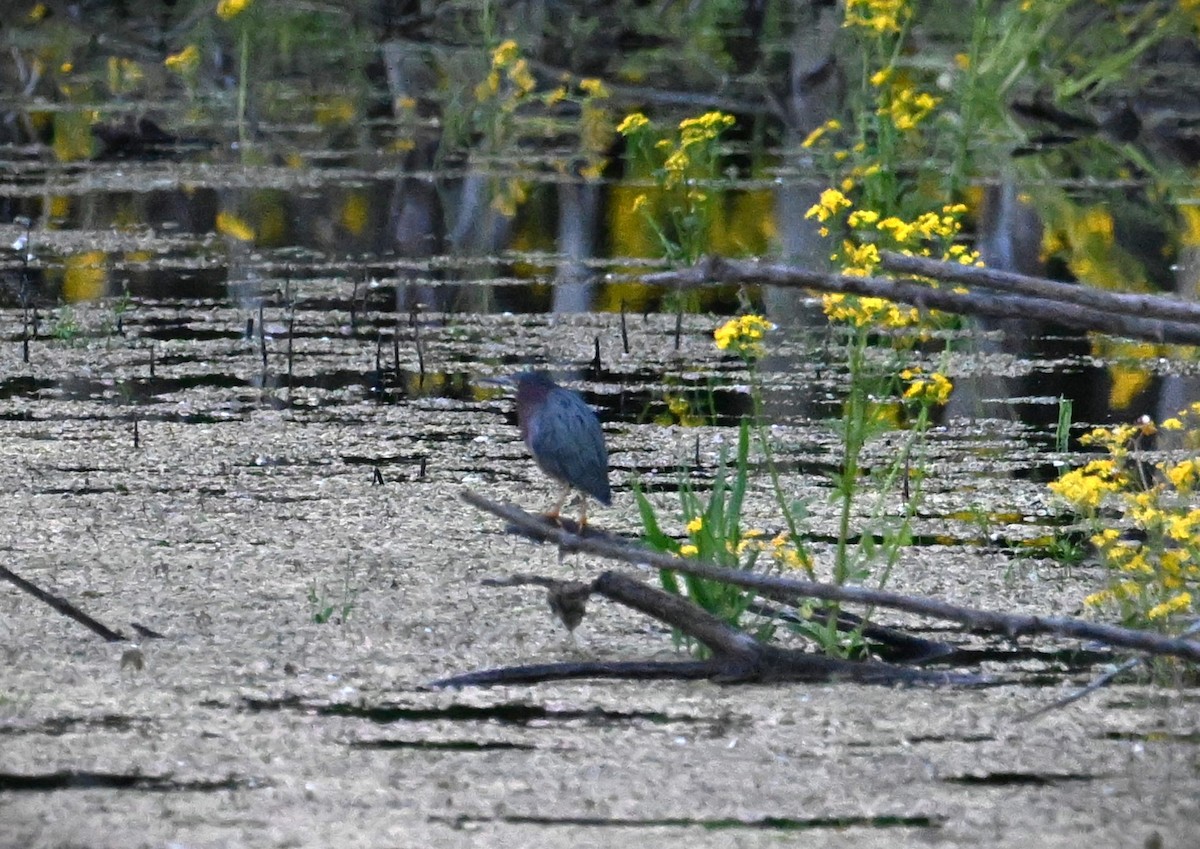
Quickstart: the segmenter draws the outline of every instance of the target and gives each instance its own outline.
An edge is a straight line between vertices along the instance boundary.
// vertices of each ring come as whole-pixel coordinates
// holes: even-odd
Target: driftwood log
[[[689,268],[652,273],[638,278],[645,284],[692,287],[714,284],[768,285],[885,298],[920,308],[995,318],[1047,320],[1071,328],[1164,343],[1200,345],[1200,306],[1173,297],[1106,293],[1082,286],[935,260],[884,252],[881,265],[886,270],[959,284],[983,291],[957,291],[949,287],[933,288],[928,282],[874,276],[862,277],[817,271],[790,264],[710,257]]]
[[[672,663],[569,663],[516,667],[465,674],[435,682],[430,686],[454,686],[545,681],[580,677],[671,678],[707,678],[728,682],[758,682],[846,680],[864,683],[977,685],[1001,683],[971,674],[937,673],[886,663],[845,661],[763,645],[685,600],[618,572],[605,572],[589,584],[560,582],[541,577],[519,577],[499,584],[535,583],[549,588],[552,606],[570,629],[579,623],[587,597],[596,593],[646,614],[704,644],[713,653],[709,660]],[[1040,635],[1099,642],[1114,649],[1200,661],[1200,642],[1068,617],[1009,614],[954,605],[942,601],[867,588],[835,585],[725,568],[691,558],[681,558],[649,550],[631,542],[557,523],[466,490],[461,495],[468,503],[507,521],[510,531],[537,541],[554,543],[564,551],[584,552],[647,568],[669,570],[742,587],[772,601],[794,606],[809,598],[901,610],[926,617],[960,623],[966,632],[1015,638]]]

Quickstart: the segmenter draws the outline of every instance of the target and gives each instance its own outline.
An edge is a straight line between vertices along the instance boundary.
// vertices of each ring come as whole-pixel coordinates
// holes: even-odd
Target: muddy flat
[[[315,332],[301,343],[289,399],[279,342],[264,374],[258,349],[237,337],[242,317],[206,319],[214,339],[158,343],[153,379],[144,338],[156,315],[146,310],[124,338],[37,342],[27,365],[17,343],[2,350],[5,373],[25,389],[6,398],[0,430],[0,486],[6,505],[2,532],[7,567],[130,636],[135,622],[164,636],[110,644],[8,584],[0,585],[0,845],[29,847],[232,846],[774,846],[800,838],[832,846],[1188,846],[1193,839],[1200,788],[1196,691],[1123,683],[1029,722],[1019,718],[1102,672],[1104,663],[1071,664],[1068,645],[1032,642],[1027,661],[981,666],[1014,682],[990,689],[893,689],[852,685],[726,686],[704,682],[587,682],[431,692],[424,684],[460,671],[554,660],[676,658],[669,632],[632,612],[595,602],[573,641],[551,616],[540,589],[481,587],[481,579],[523,573],[583,579],[610,565],[506,536],[500,523],[467,507],[457,495],[464,486],[538,510],[553,494],[519,442],[508,399],[478,387],[470,373],[496,368],[479,362],[426,395],[410,387],[381,403],[367,382],[321,378],[339,358],[346,372],[368,373],[375,341]],[[949,419],[931,452],[942,473],[931,490],[927,540],[901,558],[890,586],[993,609],[1072,613],[1098,578],[1086,565],[1073,568],[979,544],[951,507],[967,502],[987,511],[1016,497],[1036,517],[1045,487],[1010,473],[1036,453],[1002,420]],[[670,509],[682,456],[715,462],[721,430],[639,422],[594,382],[613,457],[616,503],[593,516],[607,530],[638,533],[630,479],[657,481],[656,502]],[[816,530],[832,521],[821,464],[828,427],[785,415],[775,433],[794,460],[785,485],[811,496]],[[466,329],[431,331],[431,349],[446,362],[454,346],[566,338],[537,319],[502,317]],[[572,324],[580,340],[603,335],[605,360],[620,364],[614,318],[594,316]],[[670,349],[664,321],[643,331],[641,351]],[[719,366],[698,323],[683,350]],[[1014,539],[1042,530],[1016,517],[989,530]],[[752,494],[751,519],[773,521],[765,483]],[[788,370],[771,377],[779,403],[790,397]]]

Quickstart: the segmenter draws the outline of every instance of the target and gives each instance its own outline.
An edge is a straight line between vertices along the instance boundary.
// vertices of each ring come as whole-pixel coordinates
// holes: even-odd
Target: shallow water
[[[19,113],[58,128],[0,149],[0,269],[7,295],[0,313],[0,482],[7,512],[0,533],[9,568],[127,633],[135,621],[165,637],[110,646],[5,583],[0,589],[0,844],[34,846],[88,845],[547,845],[766,846],[810,830],[831,846],[1131,844],[1160,833],[1168,847],[1192,840],[1199,789],[1195,690],[1121,684],[1027,724],[1017,717],[1088,681],[1119,657],[1039,640],[1017,647],[968,638],[932,622],[922,632],[978,652],[979,668],[1013,682],[990,690],[893,690],[853,686],[723,687],[707,683],[592,682],[429,693],[422,684],[465,670],[560,659],[676,658],[669,632],[629,612],[594,603],[575,643],[556,626],[539,591],[481,587],[481,579],[529,572],[585,579],[603,564],[512,539],[457,498],[463,485],[537,510],[551,495],[518,439],[511,401],[483,379],[543,365],[583,392],[603,420],[613,466],[615,505],[594,515],[604,528],[636,535],[635,482],[670,516],[683,482],[704,489],[751,407],[744,364],[715,350],[711,333],[740,303],[729,287],[696,293],[677,317],[678,294],[638,285],[636,272],[661,265],[625,226],[630,187],[617,172],[593,182],[575,176],[555,144],[436,163],[426,148],[430,127],[408,116],[329,126],[301,121],[306,96],[282,88],[245,146],[230,118],[232,93],[201,101],[115,99],[100,118],[152,113],[182,142],[107,158],[90,136],[91,105],[20,103]],[[953,377],[957,389],[931,434],[922,507],[888,587],[986,608],[1073,615],[1104,578],[1090,562],[1067,568],[1047,555],[1066,517],[1044,485],[1077,456],[1054,453],[1060,397],[1073,401],[1076,426],[1168,415],[1200,397],[1200,369],[1192,352],[1089,341],[1031,323],[955,330],[948,359],[931,343],[916,359]],[[777,325],[761,368],[766,416],[785,492],[808,502],[808,536],[820,570],[827,574],[838,518],[831,500],[845,372],[843,346],[810,296],[762,288],[748,295]],[[731,241],[813,262],[828,252],[802,214],[824,182],[786,149],[770,150],[768,169],[740,176],[726,201]],[[976,228],[995,259],[1030,254],[1028,221],[1013,210],[1011,174],[978,174],[978,192],[992,199]],[[1046,185],[1091,202],[1142,196],[1144,183],[1077,180],[1048,173]],[[764,475],[754,477],[746,523],[777,534],[781,523]],[[1196,287],[1196,261],[1185,251],[1152,279],[1184,293]],[[509,218],[490,204],[499,186],[516,175],[528,183],[528,198]],[[898,431],[867,449],[868,466],[895,453]],[[1124,244],[1158,244],[1136,229]]]

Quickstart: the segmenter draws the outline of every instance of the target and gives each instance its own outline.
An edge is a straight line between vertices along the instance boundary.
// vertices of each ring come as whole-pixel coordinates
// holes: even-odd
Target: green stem
[[[988,41],[991,0],[975,0],[971,40],[968,55],[968,66],[960,104],[961,118],[959,122],[954,155],[947,173],[946,198],[950,201],[957,197],[965,181],[965,175],[968,171],[967,164],[970,152],[969,145],[971,134],[976,131],[975,113],[976,109],[976,88],[979,81],[979,65],[984,45]]]
[[[861,452],[864,435],[867,403],[864,368],[866,340],[866,329],[858,328],[851,344],[848,367],[849,389],[844,417],[844,448],[843,467],[840,485],[842,501],[835,558],[834,582],[839,585],[843,584],[849,576],[848,552],[848,541]]]
[[[244,154],[247,142],[245,119],[248,82],[248,33],[247,28],[244,24],[241,28],[241,36],[239,66],[239,80],[237,100],[237,116],[239,148]]]
[[[761,380],[757,370],[749,363],[751,378],[751,397],[752,397],[755,433],[762,450],[776,501],[779,507],[788,530],[790,539],[799,552],[800,538],[795,518],[786,494],[783,489],[778,468],[776,464],[764,422]],[[815,577],[810,559],[805,558],[805,572],[811,580]]]

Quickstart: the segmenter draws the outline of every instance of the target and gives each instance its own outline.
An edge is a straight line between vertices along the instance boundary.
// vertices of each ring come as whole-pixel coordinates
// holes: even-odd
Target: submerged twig
[[[260,300],[258,306],[258,338],[263,371],[264,375],[268,372],[268,357],[265,328],[264,303]]]
[[[287,337],[288,335],[287,350],[287,376],[288,398],[290,403],[293,384],[294,354],[294,335],[295,313],[291,312],[288,318]]]
[[[1121,675],[1137,668],[1146,662],[1146,657],[1138,656],[1128,659],[1114,668],[1103,674],[1085,686],[1049,704],[1016,717],[1016,721],[1028,721],[1071,704],[1110,684]],[[1200,618],[1182,633],[1181,637],[1200,633]]]

